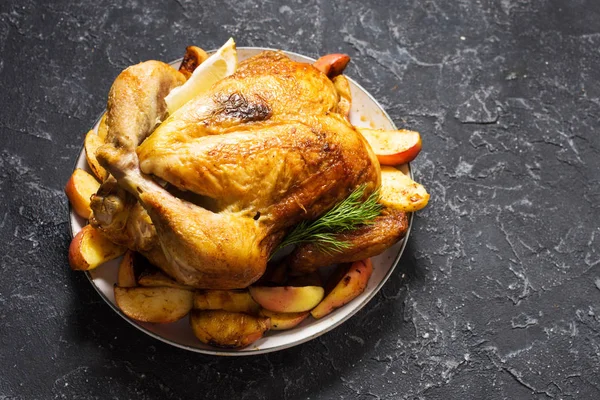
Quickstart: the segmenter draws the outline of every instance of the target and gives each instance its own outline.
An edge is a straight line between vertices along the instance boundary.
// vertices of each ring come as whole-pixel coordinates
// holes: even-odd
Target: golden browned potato
[[[286,330],[291,329],[295,327],[308,317],[309,313],[308,311],[304,312],[292,313],[280,313],[274,312],[264,309],[262,309],[259,314],[265,317],[269,317],[271,321],[271,330]]]
[[[237,313],[220,310],[192,310],[190,316],[190,322],[195,336],[203,343],[214,346],[224,348],[241,348],[245,347],[259,339],[270,329],[271,323],[269,317],[257,317],[242,313]]]
[[[349,264],[340,265],[339,270],[332,275],[334,280],[341,275],[343,277],[335,282],[338,282],[322,301],[311,311],[311,315],[317,319],[321,318],[336,309],[348,303],[362,293],[366,287],[373,270],[371,260],[367,259]]]
[[[324,294],[324,288],[317,286],[310,286],[294,287],[290,286],[276,287],[255,286],[248,288],[253,299],[265,309],[276,312],[299,312],[308,311],[315,307],[323,298]]]
[[[381,166],[381,189],[379,202],[385,206],[407,212],[412,212],[420,210],[426,206],[430,197],[424,187],[410,178],[401,171],[393,167],[387,166]]]
[[[196,46],[188,46],[179,69],[179,73],[180,72],[188,79],[196,68],[203,62],[208,58],[208,54],[202,49]]]
[[[140,286],[151,287],[169,287],[182,289],[187,290],[194,290],[194,288],[190,286],[184,285],[177,282],[173,279],[169,277],[159,270],[150,269],[142,272],[138,279],[138,283]]]
[[[161,323],[168,323],[177,321],[187,315],[192,308],[192,292],[187,290],[175,288],[163,287],[131,287],[127,288],[119,287],[115,285],[114,290],[116,304],[124,314],[133,319],[144,322]]]
[[[102,182],[105,180],[109,173],[99,164],[95,154],[97,149],[105,143],[93,130],[90,130],[86,136],[84,142],[84,146],[86,154],[86,157],[88,164],[96,177]]]
[[[133,287],[137,286],[134,269],[135,251],[127,250],[124,255],[119,265],[117,284],[120,287]]]
[[[108,261],[120,256],[125,252],[126,248],[113,243],[90,225],[86,225],[72,240],[69,249],[69,253],[68,257],[71,268],[75,270],[91,270]]]
[[[253,300],[248,291],[226,290],[202,290],[194,292],[194,308],[202,310],[222,310],[232,312],[240,312],[257,315],[261,307]]]
[[[85,171],[81,169],[76,169],[71,176],[65,187],[65,192],[74,211],[80,216],[87,219],[91,216],[90,200],[91,196],[96,193],[101,184],[96,179],[96,178]]]
[[[103,144],[105,140],[108,133],[107,118],[107,113],[104,113],[99,123],[97,131],[97,135],[100,139]]]

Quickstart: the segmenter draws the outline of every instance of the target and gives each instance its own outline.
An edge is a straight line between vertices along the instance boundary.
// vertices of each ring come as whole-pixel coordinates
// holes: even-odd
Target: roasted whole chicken
[[[139,252],[178,282],[198,288],[231,289],[247,287],[261,277],[274,250],[291,228],[302,221],[315,219],[343,200],[359,186],[364,186],[366,196],[379,187],[381,178],[379,162],[365,139],[349,122],[347,116],[350,99],[348,85],[338,65],[328,68],[293,61],[280,52],[266,51],[241,63],[234,74],[217,82],[209,91],[197,96],[171,115],[167,115],[164,98],[174,88],[185,83],[185,75],[163,62],[149,61],[128,68],[117,77],[109,93],[107,112],[108,136],[95,155],[110,174],[92,198],[90,223],[113,241]],[[363,259],[380,253],[405,235],[408,224],[406,213],[385,208],[383,212],[372,224],[341,234],[351,247],[341,253],[324,252],[309,244],[298,246],[287,259],[293,272],[309,272],[326,265]]]

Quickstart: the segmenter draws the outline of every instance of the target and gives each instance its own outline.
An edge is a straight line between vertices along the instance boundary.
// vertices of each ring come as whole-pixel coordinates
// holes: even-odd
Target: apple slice
[[[190,316],[190,323],[195,336],[202,342],[209,345],[224,348],[242,348],[247,346],[259,339],[270,329],[271,323],[269,317],[257,317],[241,313],[237,313],[220,310],[192,310]]]
[[[271,311],[264,309],[260,310],[260,315],[270,318],[271,322],[271,330],[286,330],[291,329],[295,327],[308,317],[310,313],[307,311],[303,312],[291,313],[279,313]]]
[[[381,183],[379,203],[385,206],[407,212],[412,212],[417,211],[423,208],[427,205],[430,196],[422,185],[414,181],[402,172],[393,167],[381,167]]]
[[[135,276],[134,261],[136,253],[133,251],[127,250],[124,255],[119,265],[117,283],[119,287],[133,287],[137,286],[137,282]]]
[[[348,303],[362,293],[366,287],[373,270],[372,264],[370,259],[359,261],[350,264],[341,264],[338,268],[344,271],[340,274],[337,270],[333,277],[342,275],[333,288],[317,306],[311,311],[311,315],[317,319],[321,318],[330,313],[334,310]]]
[[[89,225],[85,225],[82,229],[73,239],[70,244],[68,257],[70,266],[74,270],[91,270],[108,261],[120,256],[125,252],[126,248],[110,241],[97,230]]]
[[[346,66],[350,60],[349,56],[345,54],[329,54],[321,57],[312,65],[318,69],[329,77],[329,78],[333,78],[338,75],[342,74]]]
[[[133,319],[144,322],[161,323],[169,323],[177,321],[187,315],[192,308],[192,292],[187,290],[164,287],[135,287],[123,288],[115,285],[114,290],[116,304],[124,314]]]
[[[84,146],[86,154],[86,157],[88,164],[96,177],[103,183],[108,175],[108,173],[99,163],[96,157],[96,152],[98,148],[104,144],[104,141],[91,129],[86,136],[84,142]]]
[[[81,169],[76,169],[71,176],[65,187],[65,192],[75,212],[83,218],[88,219],[91,213],[90,202],[91,196],[97,192],[100,186],[100,184],[94,176]]]
[[[357,129],[365,138],[373,150],[381,165],[399,165],[407,163],[415,159],[421,150],[422,144],[421,138],[419,133],[415,131],[405,130],[387,130],[364,128],[357,127]]]
[[[255,286],[248,288],[253,299],[265,309],[276,312],[301,312],[308,311],[315,307],[322,299],[324,295],[324,288],[316,286],[306,286],[300,287],[284,286],[276,287]]]
[[[248,291],[220,290],[203,290],[194,292],[194,308],[202,310],[222,310],[232,312],[240,312],[257,315],[260,309],[260,305],[253,300]]]

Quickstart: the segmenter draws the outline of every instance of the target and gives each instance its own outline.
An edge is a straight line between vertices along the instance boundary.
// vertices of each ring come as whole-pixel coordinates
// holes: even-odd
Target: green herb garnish
[[[379,189],[370,194],[364,202],[362,200],[366,187],[365,183],[355,189],[346,199],[336,205],[326,213],[314,221],[304,221],[299,224],[284,238],[274,252],[286,246],[312,242],[323,252],[328,254],[345,251],[351,244],[336,238],[336,234],[358,228],[359,226],[371,224],[380,213],[383,206],[377,202],[379,198]]]

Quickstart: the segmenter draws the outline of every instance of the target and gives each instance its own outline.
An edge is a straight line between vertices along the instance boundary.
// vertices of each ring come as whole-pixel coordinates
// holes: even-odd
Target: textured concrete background
[[[173,399],[441,399],[600,398],[600,135],[600,2],[575,0],[385,1],[368,0],[332,1],[149,1],[51,1],[3,0],[0,4],[0,358],[0,399],[100,398]],[[66,200],[62,192],[86,132],[103,108],[112,79],[126,66],[147,59],[172,60],[181,57],[185,46],[193,43],[208,49],[220,46],[231,35],[239,44],[287,49],[315,57],[330,52],[346,52],[353,57],[348,72],[382,103],[398,125],[421,131],[425,147],[414,165],[417,177],[433,195],[429,207],[417,215],[406,251],[394,275],[372,302],[348,322],[327,335],[290,350],[252,358],[218,358],[189,353],[154,340],[128,325],[101,300],[82,274],[69,271],[66,253],[70,241]]]

